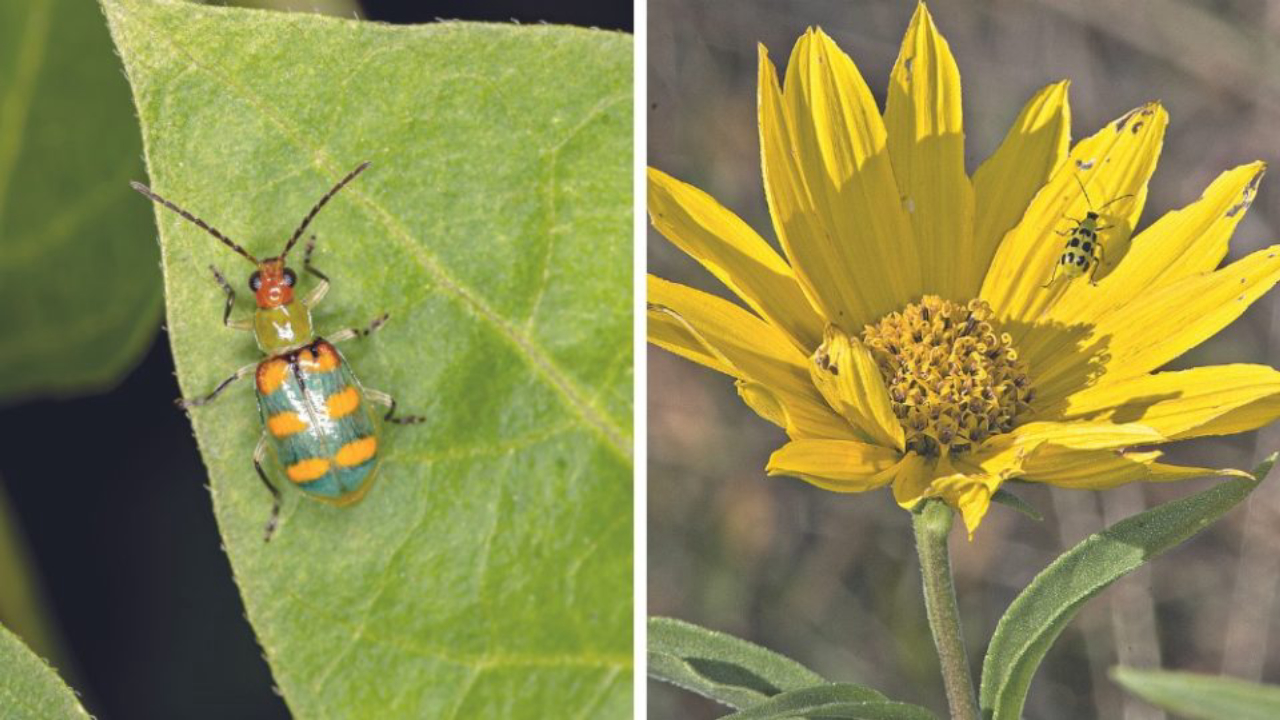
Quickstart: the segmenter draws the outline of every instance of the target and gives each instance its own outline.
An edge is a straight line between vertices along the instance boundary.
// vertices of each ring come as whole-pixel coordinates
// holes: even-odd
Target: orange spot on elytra
[[[305,431],[309,427],[296,412],[286,411],[268,417],[267,423],[270,433],[275,437],[279,438]]]
[[[354,386],[348,386],[347,388],[328,397],[326,401],[330,417],[336,419],[349,415],[360,406],[360,395]]]
[[[377,450],[377,440],[374,435],[347,443],[339,450],[335,457],[337,464],[344,467],[350,467],[361,464],[374,456]]]
[[[270,395],[280,388],[284,381],[288,370],[287,361],[276,359],[271,359],[259,364],[256,374],[257,388],[262,395]]]
[[[308,372],[327,372],[335,369],[340,365],[340,360],[336,350],[327,343],[321,342],[314,346],[314,353],[309,347],[298,352],[298,361],[301,368]]]
[[[287,468],[286,473],[290,480],[296,483],[301,483],[313,481],[325,475],[329,471],[330,463],[327,459],[311,458],[294,463]]]

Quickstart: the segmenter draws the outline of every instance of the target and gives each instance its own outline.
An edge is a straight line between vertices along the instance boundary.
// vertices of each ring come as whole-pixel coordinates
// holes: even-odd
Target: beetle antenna
[[[1093,208],[1091,200],[1088,195],[1087,191],[1084,184],[1080,179],[1078,175],[1073,175],[1081,189],[1085,197],[1090,210],[1094,209]]]
[[[1099,208],[1099,212],[1110,205],[1121,200],[1134,197],[1134,194],[1125,194],[1127,195],[1120,196],[1109,201]]]
[[[290,238],[278,259],[282,260],[301,237],[310,223],[331,198],[335,195],[346,185],[362,172],[369,167],[370,161],[365,161],[350,172],[336,184],[314,205]]]
[[[173,211],[185,219],[212,235],[230,248],[256,265],[260,262],[242,247],[215,228],[193,214],[169,200],[159,195],[141,183],[132,180],[130,184],[132,188],[155,202]]]

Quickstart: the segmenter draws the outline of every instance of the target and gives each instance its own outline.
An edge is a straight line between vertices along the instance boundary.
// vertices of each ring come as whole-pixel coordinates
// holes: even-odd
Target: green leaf
[[[648,620],[648,673],[650,677],[681,687],[735,708],[748,708],[782,692],[828,684],[823,678],[791,659],[744,640],[676,619],[655,617]]]
[[[0,625],[0,707],[5,720],[60,720],[64,718],[89,718],[73,692],[43,660],[33,653],[15,636]]]
[[[936,716],[927,710],[918,706],[890,701],[871,701],[869,702],[838,702],[797,706],[793,708],[780,708],[775,711],[764,710],[762,705],[728,716],[723,720],[783,720],[791,718],[803,718],[807,720],[936,720]]]
[[[1118,683],[1147,702],[1183,717],[1207,720],[1273,720],[1280,717],[1280,686],[1254,683],[1227,677],[1205,675],[1196,673],[1150,670],[1116,667],[1111,672],[1111,677]]]
[[[141,143],[128,92],[98,7],[79,0],[7,0],[0,4],[0,307],[4,308],[0,332],[0,404],[47,393],[62,396],[102,389],[117,382],[139,359],[158,327],[161,298],[157,248],[150,213],[133,200],[126,181],[141,174]]]
[[[887,698],[877,691],[857,685],[842,683],[830,683],[800,689],[781,692],[725,717],[725,720],[757,720],[809,715],[808,711],[821,707],[840,705],[858,705],[887,701]]]
[[[625,34],[559,27],[442,23],[412,27],[147,0],[102,0],[133,87],[153,188],[201,216],[260,256],[273,256],[318,197],[361,160],[373,165],[318,215],[316,265],[334,284],[314,318],[321,335],[364,324],[388,310],[391,323],[373,336],[341,346],[364,385],[393,393],[402,413],[426,416],[424,425],[384,427],[378,480],[363,502],[342,509],[311,501],[287,486],[280,528],[269,545],[261,539],[270,504],[250,461],[261,430],[249,380],[191,416],[210,477],[215,510],[247,610],[284,697],[296,717],[630,717],[632,667],[631,290],[632,42]],[[166,285],[167,320],[184,395],[204,394],[236,368],[260,359],[250,338],[222,327],[223,295],[209,275],[210,263],[224,269],[243,296],[236,316],[247,314],[248,263],[172,213],[157,207]]]
[[[67,656],[62,646],[57,628],[50,615],[51,607],[41,599],[42,594],[39,579],[29,555],[25,535],[9,501],[2,477],[0,477],[0,621],[24,639],[40,655],[65,666]]]
[[[1122,521],[1069,549],[1039,574],[1013,602],[998,624],[984,660],[979,701],[985,718],[1018,720],[1032,677],[1049,648],[1083,604],[1125,574],[1204,529],[1249,495],[1275,462],[1275,454],[1253,471],[1256,479],[1236,478],[1190,497],[1170,502]]]
[[[803,717],[812,719],[823,718],[858,720],[935,720],[935,716],[927,710],[918,706],[890,701],[877,691],[851,684],[834,683],[780,693],[736,713],[726,716],[723,720],[779,720],[784,718]]]
[[[1019,496],[1001,487],[991,497],[992,501],[1009,507],[1031,519],[1040,522],[1044,520],[1043,515],[1031,505]]]

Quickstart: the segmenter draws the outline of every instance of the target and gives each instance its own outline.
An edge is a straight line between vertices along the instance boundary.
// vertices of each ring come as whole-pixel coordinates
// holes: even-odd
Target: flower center
[[[1028,378],[1026,364],[1020,361],[1009,334],[1000,332],[988,303],[975,299],[963,304],[927,295],[918,302],[882,318],[877,324],[866,326],[862,334],[864,344],[871,350],[886,384],[894,412],[905,430],[907,448],[928,457],[965,452],[978,446],[990,436],[1011,431],[1019,414],[1027,412],[1034,393]]]

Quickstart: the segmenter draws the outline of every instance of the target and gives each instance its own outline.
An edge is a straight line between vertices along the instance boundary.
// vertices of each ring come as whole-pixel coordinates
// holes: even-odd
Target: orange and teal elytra
[[[270,540],[278,521],[282,496],[262,466],[269,449],[288,480],[312,498],[340,506],[360,501],[372,483],[379,459],[378,419],[368,402],[387,407],[383,420],[403,424],[422,422],[423,417],[395,415],[395,399],[385,393],[363,387],[334,345],[349,339],[368,336],[389,318],[385,313],[367,327],[343,329],[326,340],[313,334],[311,312],[328,292],[329,278],[310,263],[316,239],[314,235],[305,247],[303,269],[318,281],[304,300],[293,297],[299,276],[285,264],[286,256],[321,209],[341,189],[370,165],[365,161],[339,181],[309,211],[277,257],[258,260],[237,243],[190,212],[136,182],[130,184],[136,190],[204,230],[257,267],[247,281],[258,305],[252,321],[231,319],[236,292],[217,269],[209,266],[226,297],[223,319],[225,327],[254,332],[259,347],[268,358],[240,369],[202,397],[177,401],[187,409],[210,402],[234,382],[253,373],[263,432],[252,457],[255,470],[274,498],[264,538]]]

